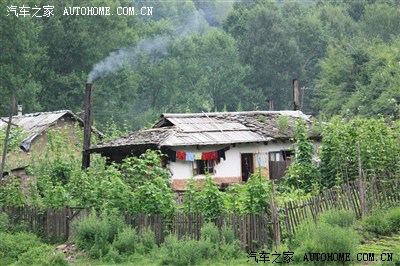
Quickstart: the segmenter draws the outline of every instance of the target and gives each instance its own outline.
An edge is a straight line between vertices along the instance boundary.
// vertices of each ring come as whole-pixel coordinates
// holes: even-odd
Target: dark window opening
[[[196,175],[203,175],[207,173],[210,174],[214,174],[214,170],[215,160],[195,160],[193,164],[193,174]]]

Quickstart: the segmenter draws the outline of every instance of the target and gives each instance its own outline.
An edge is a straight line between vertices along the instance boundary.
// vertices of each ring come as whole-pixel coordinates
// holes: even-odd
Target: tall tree
[[[12,11],[8,12],[6,11],[16,4],[14,1],[6,0],[1,2],[0,7],[2,11],[0,14],[0,97],[0,116],[4,116],[9,113],[9,109],[12,94],[14,94],[18,102],[22,103],[26,112],[35,111],[41,109],[41,103],[38,96],[42,89],[41,83],[39,77],[43,72],[43,67],[47,59],[44,49],[40,46],[38,42],[41,25],[36,21],[30,17],[16,17]],[[19,9],[16,10],[18,15]]]

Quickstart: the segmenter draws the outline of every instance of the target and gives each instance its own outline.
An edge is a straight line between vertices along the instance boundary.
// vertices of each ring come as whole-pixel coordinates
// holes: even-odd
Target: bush
[[[6,232],[8,228],[8,217],[7,213],[2,212],[1,214],[0,212],[0,232]]]
[[[148,228],[140,232],[140,238],[142,249],[143,249],[141,253],[148,253],[156,246],[155,239],[155,235],[153,231],[149,228]]]
[[[127,226],[120,216],[114,213],[109,214],[103,213],[100,218],[94,212],[90,216],[78,221],[73,224],[73,229],[76,243],[78,248],[84,249],[90,253],[88,254],[94,258],[99,258],[107,254],[112,243],[117,236],[119,232],[124,230]]]
[[[111,247],[108,252],[104,259],[105,259],[105,261],[113,263],[120,263],[124,260],[123,259],[116,249],[112,247]]]
[[[205,223],[200,230],[200,237],[202,241],[210,240],[211,242],[216,244],[220,242],[220,234],[218,229],[215,225],[214,223],[208,222],[209,223]]]
[[[18,233],[12,234],[8,233],[0,232],[0,261],[11,261],[9,262],[17,261],[19,256],[23,253],[27,252],[31,248],[37,246],[41,244],[41,242],[37,236],[33,234],[29,233]],[[6,264],[1,263],[4,265]]]
[[[200,252],[199,248],[198,241],[189,238],[185,238],[180,240],[178,240],[177,236],[173,235],[169,235],[165,240],[163,246],[167,254],[163,256],[162,265],[178,265],[176,266],[184,265],[195,265],[200,261],[201,257],[199,256]]]
[[[358,236],[354,230],[350,228],[345,228],[337,226],[333,226],[330,224],[324,222],[320,222],[317,224],[309,224],[300,226],[296,238],[292,243],[291,249],[294,250],[294,260],[298,262],[303,262],[305,252],[306,253],[339,253],[343,252],[350,253],[356,253],[358,245]]]
[[[389,224],[385,217],[385,215],[380,211],[374,211],[369,214],[363,218],[361,224],[364,230],[368,232],[380,235],[386,235],[390,233],[391,229]]]
[[[217,259],[228,259],[237,258],[240,253],[240,249],[238,241],[235,240],[232,229],[225,225],[222,227],[221,231],[212,223],[206,223],[201,229],[200,240],[197,241],[188,237],[178,240],[177,236],[171,235],[167,237],[163,245],[163,249],[166,253],[162,262],[163,264],[178,265],[192,265],[200,263],[202,260]]]
[[[131,228],[127,227],[126,227],[119,233],[117,237],[114,241],[112,245],[120,254],[125,254],[130,255],[128,254],[133,254],[137,248],[137,246],[139,243],[139,237],[135,230]]]
[[[63,266],[68,264],[63,255],[59,253],[53,255],[53,248],[50,246],[46,244],[42,244],[37,246],[32,247],[26,252],[22,254],[19,258],[19,259],[15,265],[38,265],[49,266],[58,265]]]
[[[400,231],[400,207],[395,207],[393,208],[392,208],[385,214],[385,218],[387,221],[390,232],[395,233]]]
[[[352,211],[344,210],[337,210],[333,211],[328,211],[321,214],[318,221],[329,224],[333,226],[345,227],[349,227],[353,225],[355,223],[356,219],[355,215]]]

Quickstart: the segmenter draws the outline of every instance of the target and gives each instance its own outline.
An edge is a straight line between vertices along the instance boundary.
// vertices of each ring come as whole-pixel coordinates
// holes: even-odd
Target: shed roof
[[[294,121],[298,119],[303,119],[309,127],[311,122],[308,116],[300,111],[252,111],[250,112],[225,112],[182,114],[162,114],[161,119],[152,129],[142,130],[120,138],[94,146],[91,150],[94,152],[100,152],[120,147],[125,147],[142,145],[155,145],[159,147],[170,147],[200,145],[211,145],[241,143],[247,143],[262,142],[280,139],[288,139],[294,137]],[[284,117],[288,127],[283,128],[280,121],[280,117]]]
[[[12,124],[22,129],[28,136],[20,143],[21,148],[27,151],[30,149],[31,142],[39,135],[50,127],[57,123],[57,121],[65,116],[68,116],[82,124],[85,122],[71,111],[67,110],[59,110],[61,111],[47,112],[41,112],[21,115],[17,116],[13,116],[12,120]],[[8,121],[9,117],[5,118],[0,118],[0,128],[1,129],[7,126]],[[101,136],[104,135],[97,130],[93,128],[92,130]]]

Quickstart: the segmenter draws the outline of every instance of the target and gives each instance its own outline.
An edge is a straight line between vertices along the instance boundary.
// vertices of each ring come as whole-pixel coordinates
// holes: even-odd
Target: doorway
[[[247,182],[248,180],[248,179],[253,172],[254,167],[253,166],[253,154],[251,153],[245,153],[241,154],[241,160],[242,182]]]

